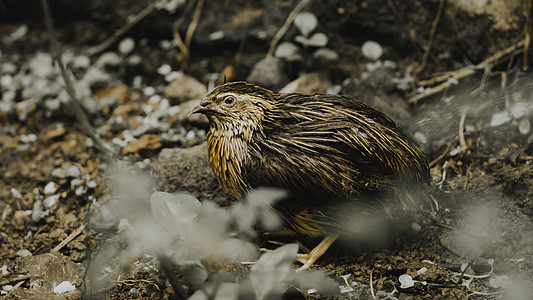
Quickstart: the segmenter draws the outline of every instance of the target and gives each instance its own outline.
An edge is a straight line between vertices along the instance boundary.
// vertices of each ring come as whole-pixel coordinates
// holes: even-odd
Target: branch
[[[115,31],[115,33],[101,44],[94,46],[84,51],[84,54],[88,56],[92,56],[103,51],[109,47],[119,39],[122,35],[128,31],[135,25],[144,18],[154,11],[155,8],[159,2],[159,0],[156,0],[145,8],[139,13],[128,18],[129,22],[121,28]]]
[[[266,59],[272,57],[276,47],[280,40],[290,27],[294,18],[304,6],[308,4],[309,0],[301,0],[294,8],[290,13],[285,22],[276,34],[271,43],[270,46],[269,50],[266,55]]]
[[[444,8],[445,0],[440,0],[439,6],[438,9],[437,14],[432,24],[432,25],[429,36],[427,49],[424,53],[421,64],[412,72],[415,74],[417,74],[421,72],[425,67],[427,63],[427,60],[429,56],[433,42],[436,31],[436,29],[442,14]]]
[[[526,71],[530,69],[531,50],[533,35],[533,0],[529,0],[527,9],[526,14],[525,36],[524,41],[523,64],[523,70]]]
[[[455,84],[459,80],[473,74],[478,70],[482,69],[491,68],[499,60],[504,57],[517,55],[524,46],[524,39],[515,44],[495,54],[476,65],[464,67],[458,70],[444,73],[443,75],[436,77],[430,80],[422,81],[418,82],[417,86],[425,86],[444,81],[444,82],[433,88],[428,92],[419,94],[414,96],[407,101],[411,104],[416,104],[420,100],[442,91],[448,87]]]
[[[60,69],[66,88],[67,93],[71,99],[72,107],[76,117],[80,124],[81,129],[93,140],[96,146],[110,162],[113,154],[106,146],[96,133],[83,111],[72,82],[62,61],[61,55],[61,51],[58,44],[56,33],[54,29],[51,15],[47,0],[40,0],[44,11],[44,21],[49,35],[51,55],[57,63]]]

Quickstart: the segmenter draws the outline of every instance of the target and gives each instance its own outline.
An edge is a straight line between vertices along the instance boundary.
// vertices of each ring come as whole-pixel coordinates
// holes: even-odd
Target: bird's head
[[[275,93],[269,90],[256,85],[244,82],[230,82],[216,87],[196,105],[195,105],[188,114],[201,113],[207,116],[210,122],[211,129],[239,132],[242,130],[253,130],[260,127],[266,111],[273,107],[273,101],[276,97]]]

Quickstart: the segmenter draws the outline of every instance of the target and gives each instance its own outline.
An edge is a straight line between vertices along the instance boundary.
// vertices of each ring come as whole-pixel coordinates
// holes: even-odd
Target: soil
[[[234,202],[209,172],[203,144],[205,140],[206,120],[188,120],[183,116],[161,115],[156,125],[127,140],[151,112],[186,106],[186,101],[196,97],[170,98],[169,108],[166,109],[159,98],[156,103],[152,95],[162,95],[169,84],[157,70],[166,63],[208,87],[212,73],[223,73],[229,80],[245,80],[257,62],[267,54],[269,43],[297,1],[274,1],[268,4],[246,3],[242,7],[229,5],[226,0],[223,19],[215,6],[224,4],[206,3],[205,12],[192,41],[189,61],[177,61],[178,47],[161,48],[161,40],[172,40],[171,25],[186,8],[187,3],[174,14],[159,9],[141,21],[123,36],[133,37],[136,47],[131,53],[119,55],[142,57],[142,63],[105,66],[111,77],[91,85],[87,93],[98,103],[98,110],[84,106],[92,125],[117,154],[110,164],[89,138],[69,105],[61,104],[58,109],[44,104],[57,96],[48,90],[56,78],[62,80],[58,72],[45,75],[45,86],[40,86],[39,77],[23,81],[38,70],[24,67],[40,53],[47,53],[48,34],[35,12],[29,13],[14,0],[0,6],[0,65],[2,81],[21,75],[22,85],[40,87],[34,96],[39,101],[29,101],[24,88],[18,89],[10,108],[0,109],[0,299],[171,299],[177,296],[172,288],[172,273],[159,266],[157,258],[136,251],[131,261],[120,261],[118,255],[100,256],[102,252],[120,253],[128,247],[118,223],[130,212],[127,209],[114,216],[115,199],[128,196],[147,200],[152,190],[187,191],[200,200],[213,200],[222,207],[231,207]],[[411,224],[417,234],[399,237],[385,247],[349,249],[336,245],[312,267],[326,272],[341,290],[335,296],[294,285],[281,293],[285,299],[528,299],[533,293],[533,135],[528,125],[533,122],[533,74],[520,71],[522,56],[519,53],[494,65],[493,72],[503,71],[487,79],[482,70],[459,84],[416,105],[406,105],[413,89],[399,89],[395,80],[401,78],[412,63],[420,62],[427,46],[429,29],[438,10],[439,1],[403,1],[401,5],[392,7],[390,1],[365,1],[351,6],[349,1],[310,1],[320,21],[317,31],[325,32],[331,40],[327,46],[336,50],[340,59],[325,62],[306,58],[305,61],[284,63],[283,75],[292,80],[301,77],[301,73],[317,72],[339,86],[340,93],[351,94],[384,111],[419,141],[431,163],[431,173],[438,187],[439,209],[434,219]],[[422,80],[478,62],[520,40],[524,19],[516,18],[509,28],[495,27],[494,15],[476,14],[451,4],[445,7],[425,69],[414,76]],[[68,6],[61,1],[52,6],[57,33],[64,51],[79,54],[113,34],[113,28],[126,23],[126,16],[138,11],[150,1],[133,1],[132,7],[121,3],[115,12],[109,12],[104,0],[82,9]],[[191,271],[179,266],[172,269],[187,295],[196,293],[205,281],[221,278],[222,282],[242,283],[241,293],[250,269],[248,265],[213,262],[207,280],[191,279]],[[114,165],[134,165],[135,173],[150,173],[154,182],[137,194],[137,191],[119,192],[112,184],[120,175],[132,188],[145,188],[131,183],[128,176],[110,171]],[[397,67],[368,71],[368,60],[361,54],[361,44],[368,39],[378,41],[384,49],[382,61],[393,61]],[[73,292],[55,293],[53,290],[64,280],[77,287]],[[254,238],[257,247],[275,249],[269,238]],[[208,35],[218,28],[229,38],[209,40]],[[69,67],[79,81],[89,69],[76,70],[74,64]],[[282,40],[293,40],[298,33],[293,26]],[[95,65],[102,52],[89,57],[89,65]],[[118,53],[119,41],[114,43],[106,51]],[[105,269],[117,264],[120,276]],[[4,83],[0,94],[5,100],[9,90]],[[150,210],[150,203],[139,203],[140,210]],[[23,27],[24,32],[20,38],[12,33]],[[241,24],[229,17],[240,13]],[[15,64],[15,71],[8,71],[7,63]],[[462,114],[467,113],[464,125],[459,125]],[[107,280],[107,285],[93,284],[102,279]],[[113,257],[113,260],[100,262],[97,259]],[[179,28],[183,38],[187,27]],[[462,126],[463,141],[458,134]]]

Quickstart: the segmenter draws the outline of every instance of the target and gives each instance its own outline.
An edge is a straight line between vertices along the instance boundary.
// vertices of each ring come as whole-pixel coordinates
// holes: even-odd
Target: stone
[[[190,124],[194,126],[207,129],[209,126],[209,122],[206,116],[202,114],[196,113],[198,114],[193,114],[189,116],[188,115],[192,107],[200,102],[200,99],[195,99],[179,104],[180,110],[177,116],[178,121],[186,124]]]
[[[318,93],[324,93],[332,84],[329,79],[322,75],[315,72],[306,74],[294,80],[288,84],[279,91],[282,93],[303,93],[307,94]]]
[[[170,192],[185,191],[190,193],[200,200],[211,199],[222,205],[228,205],[230,197],[219,184],[217,180],[212,173],[208,165],[206,143],[188,148],[171,148],[163,149],[155,161],[151,165],[152,174],[157,180],[159,190]]]
[[[82,283],[83,273],[79,265],[78,265],[65,256],[60,253],[53,252],[45,254],[18,258],[16,262],[16,272],[19,274],[29,274],[29,288],[20,288],[9,292],[14,299],[79,299],[81,296],[79,289],[75,289],[61,294],[54,293],[54,289],[61,283],[68,280],[72,286],[79,287]]]
[[[165,89],[163,96],[169,99],[172,104],[177,104],[182,103],[188,101],[192,99],[200,99],[204,97],[207,93],[207,89],[206,85],[200,82],[194,78],[187,75],[183,74],[171,82]]]
[[[277,57],[271,57],[269,58],[265,58],[256,63],[252,68],[250,73],[247,78],[247,81],[273,90],[277,90],[287,84],[289,80],[286,74],[285,68],[283,60]]]

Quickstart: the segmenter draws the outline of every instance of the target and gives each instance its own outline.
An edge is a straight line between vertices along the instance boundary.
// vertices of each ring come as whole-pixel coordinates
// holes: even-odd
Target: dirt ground
[[[152,190],[187,191],[202,201],[211,199],[220,206],[231,207],[233,201],[210,174],[202,147],[205,140],[206,120],[185,118],[186,110],[224,75],[230,80],[250,80],[255,66],[267,53],[272,39],[298,1],[278,1],[221,7],[207,1],[186,58],[180,47],[171,43],[174,22],[191,7],[179,30],[183,39],[200,1],[187,1],[174,12],[154,10],[103,50],[90,55],[83,51],[105,40],[127,22],[127,17],[151,2],[133,1],[131,6],[118,1],[112,13],[101,0],[80,10],[58,2],[52,6],[58,38],[74,79],[80,82],[75,87],[92,127],[116,155],[110,164],[87,135],[71,108],[59,70],[52,64],[39,5],[27,15],[16,1],[8,1],[0,7],[0,89],[0,265],[0,299],[176,299],[175,282],[196,299],[208,299],[197,291],[229,286],[243,295],[251,292],[250,265],[238,263],[206,263],[200,270],[209,269],[204,278],[184,265],[175,264],[170,272],[159,258],[135,248],[125,231],[124,218],[137,227],[132,214],[149,211]],[[522,41],[525,16],[519,7],[504,29],[490,14],[474,12],[447,2],[439,13],[440,1],[407,1],[392,6],[389,1],[351,3],[342,1],[312,1],[304,11],[315,12],[320,22],[315,31],[325,33],[338,58],[332,61],[315,58],[313,45],[302,49],[302,61],[286,61],[280,70],[271,62],[258,78],[279,88],[312,72],[320,76],[300,84],[299,90],[339,92],[353,95],[390,115],[420,143],[427,155],[436,186],[439,209],[434,219],[411,224],[415,234],[399,237],[385,247],[348,249],[337,244],[313,266],[338,289],[331,294],[321,290],[322,285],[307,277],[311,287],[286,280],[287,288],[269,296],[286,299],[529,299],[533,293],[533,130],[533,75],[523,70],[521,46],[484,65],[468,76],[438,80],[439,76],[476,64]],[[373,61],[363,54],[362,45],[367,40],[377,41],[383,49],[382,57]],[[277,249],[266,237],[254,236],[254,251],[260,248]],[[299,34],[293,25],[281,41],[292,41]],[[452,81],[444,91],[432,94],[431,88]],[[234,294],[217,294],[216,299],[238,299]],[[442,17],[432,36],[430,30],[438,14]],[[123,199],[130,197],[145,203],[124,204]],[[60,286],[73,285],[72,291],[53,291]],[[430,94],[414,104],[411,100],[423,93]],[[129,174],[112,171],[128,165]],[[426,66],[416,71],[426,52]],[[151,174],[152,180],[136,178],[140,174]],[[224,39],[207,36],[223,31]],[[126,181],[125,187],[116,189],[116,181]],[[131,253],[127,260],[120,253]]]

